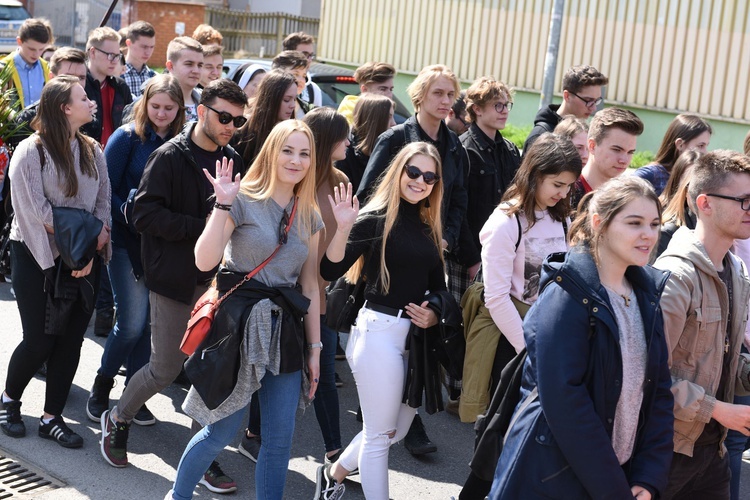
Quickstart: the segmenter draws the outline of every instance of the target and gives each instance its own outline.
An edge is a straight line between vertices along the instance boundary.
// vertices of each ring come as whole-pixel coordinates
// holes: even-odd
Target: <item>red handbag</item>
[[[295,217],[297,205],[297,198],[295,198],[291,213],[284,229],[283,237],[271,255],[222,296],[218,297],[218,291],[215,286],[211,286],[198,300],[191,313],[184,336],[180,345],[180,349],[184,354],[191,356],[205,339],[212,327],[216,311],[222,302],[227,298],[237,289],[247,282],[269,263],[286,241]]]

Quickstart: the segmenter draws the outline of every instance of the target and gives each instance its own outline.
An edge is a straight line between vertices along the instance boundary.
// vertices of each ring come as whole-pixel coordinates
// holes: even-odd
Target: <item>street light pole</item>
[[[551,104],[554,90],[554,82],[556,71],[560,41],[562,20],[565,0],[555,0],[553,6],[552,14],[550,22],[550,27],[544,71],[542,90],[540,98],[540,108],[543,108]]]
[[[112,0],[112,1],[107,11],[101,21],[99,27],[101,27],[105,26],[114,10],[118,2],[118,0]]]

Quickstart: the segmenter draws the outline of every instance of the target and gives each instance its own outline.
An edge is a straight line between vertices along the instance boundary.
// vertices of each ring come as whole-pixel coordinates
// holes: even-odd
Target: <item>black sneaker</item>
[[[256,436],[248,437],[247,432],[243,432],[243,437],[241,442],[238,446],[239,453],[245,456],[255,463],[257,463],[258,458],[262,441],[260,436]]]
[[[86,406],[86,413],[89,419],[96,422],[100,422],[102,413],[109,409],[109,395],[111,390],[114,386],[115,382],[113,378],[108,378],[101,375],[96,375]]]
[[[343,380],[340,377],[338,373],[335,373],[335,385],[338,389],[338,387],[342,387],[344,384]]]
[[[200,480],[199,483],[214,493],[225,494],[235,492],[237,489],[237,484],[232,478],[225,474],[216,461],[213,461],[204,475]]]
[[[100,423],[102,432],[100,450],[103,457],[111,466],[120,468],[124,467],[128,464],[127,451],[127,443],[130,424],[122,422],[113,422],[110,417],[111,411],[107,410],[102,414]]]
[[[157,422],[154,416],[146,406],[144,403],[134,417],[132,422],[140,426],[148,426],[153,425]]]
[[[21,401],[16,401],[2,402],[2,398],[0,396],[0,429],[7,435],[11,437],[24,437],[26,433],[25,425],[20,413]]]
[[[329,465],[329,466],[338,461],[342,454],[345,448],[340,448],[334,455],[330,457],[326,454],[324,456],[324,465]],[[346,476],[351,476],[358,475],[359,473],[358,469],[354,469],[354,470],[349,472]]]
[[[345,491],[345,487],[343,483],[337,483],[334,478],[330,475],[331,464],[326,464],[319,466],[316,472],[316,488],[314,500],[338,500],[342,498]]]
[[[83,445],[83,441],[82,437],[74,432],[66,425],[61,416],[57,415],[47,425],[40,420],[38,433],[40,437],[56,441],[57,443],[66,448],[79,448]]]
[[[437,451],[437,446],[433,443],[432,443],[427,435],[419,414],[416,414],[408,432],[404,439],[404,444],[407,449],[413,456],[417,456],[435,452]]]

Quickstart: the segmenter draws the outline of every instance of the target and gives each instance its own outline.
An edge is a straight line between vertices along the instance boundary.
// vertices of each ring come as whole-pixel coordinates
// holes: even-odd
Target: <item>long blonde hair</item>
[[[404,168],[413,157],[420,155],[430,157],[435,163],[435,171],[442,178],[442,165],[440,155],[434,146],[425,142],[413,142],[404,146],[392,161],[390,165],[379,178],[374,193],[368,203],[361,210],[360,217],[383,217],[383,226],[380,257],[380,275],[381,291],[385,294],[389,293],[390,277],[385,261],[386,245],[390,233],[397,220],[401,201],[400,181]],[[429,227],[431,237],[442,262],[442,232],[441,209],[443,190],[442,180],[434,184],[431,192],[426,199],[420,202],[420,215],[422,219]],[[354,283],[358,280],[364,264],[364,255],[355,262],[346,275],[347,281]]]
[[[307,137],[310,147],[310,166],[306,175],[294,188],[294,194],[299,198],[296,217],[299,222],[299,233],[301,238],[308,239],[312,232],[312,222],[319,217],[320,212],[316,199],[316,184],[315,142],[310,128],[304,123],[298,120],[286,120],[279,123],[273,128],[256,158],[241,181],[240,192],[253,199],[260,200],[268,200],[272,195],[277,185],[277,165],[281,151],[290,135],[295,132],[301,132]]]

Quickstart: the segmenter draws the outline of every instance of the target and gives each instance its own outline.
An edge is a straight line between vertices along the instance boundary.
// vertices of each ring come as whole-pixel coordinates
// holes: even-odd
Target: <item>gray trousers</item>
[[[170,385],[181,372],[186,355],[180,351],[180,344],[184,335],[186,326],[195,303],[206,290],[206,286],[196,286],[193,299],[189,305],[153,292],[149,292],[151,331],[151,353],[149,362],[133,375],[125,389],[117,405],[117,417],[127,422],[131,422],[137,412],[150,398]]]

